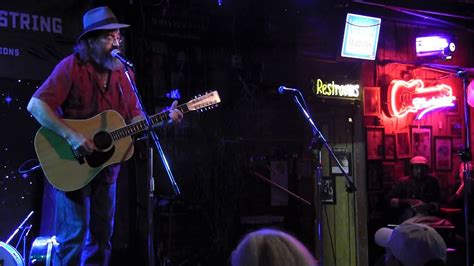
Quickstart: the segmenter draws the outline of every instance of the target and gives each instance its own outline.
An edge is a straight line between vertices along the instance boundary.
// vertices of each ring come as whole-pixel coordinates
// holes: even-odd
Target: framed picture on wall
[[[367,127],[366,130],[367,155],[367,160],[377,160],[384,159],[384,140],[383,142],[384,128],[382,127]]]
[[[432,145],[431,141],[432,137],[432,126],[414,126],[410,126],[411,142],[412,152],[412,156],[424,156],[428,161],[429,166],[432,167],[432,153],[431,155]]]
[[[451,171],[452,169],[452,139],[451,137],[441,136],[436,136],[434,137],[435,153],[435,170],[440,171]]]
[[[381,112],[380,88],[381,87],[364,87],[364,115],[367,116],[379,116]]]
[[[396,151],[397,157],[398,159],[409,158],[412,156],[411,150],[410,137],[409,132],[407,131],[400,131],[396,133]]]
[[[464,127],[463,126],[463,118],[460,116],[455,115],[453,116],[447,116],[447,123],[448,131],[448,135],[454,138],[462,138],[463,134]]]
[[[323,176],[321,182],[322,180],[321,189],[321,200],[322,204],[336,204],[336,191],[335,176],[331,176],[327,177],[328,176]]]
[[[342,166],[344,171],[349,175],[351,175],[351,153],[349,152],[335,152],[336,158],[338,159]],[[342,174],[342,173],[337,164],[335,161],[336,160],[331,159],[331,174]]]
[[[384,153],[385,159],[390,160],[396,159],[396,147],[395,134],[385,134],[384,137]]]

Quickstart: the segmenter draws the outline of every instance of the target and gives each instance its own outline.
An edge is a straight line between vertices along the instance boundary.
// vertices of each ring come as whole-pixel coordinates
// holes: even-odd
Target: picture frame
[[[435,159],[435,170],[438,171],[451,171],[452,169],[452,137],[444,136],[435,136],[434,139],[435,153],[434,151]]]
[[[364,104],[364,116],[379,116],[381,112],[381,100],[380,87],[364,87],[364,98],[363,96]]]
[[[463,118],[460,116],[455,115],[453,116],[447,116],[447,123],[448,131],[448,135],[454,138],[462,138],[463,136],[464,127]]]
[[[367,155],[367,159],[370,160],[380,160],[384,159],[384,128],[382,127],[367,127],[366,129],[366,133]]]
[[[342,166],[344,171],[349,175],[353,175],[351,170],[352,166],[351,159],[351,153],[349,152],[344,152],[338,151],[340,152],[335,151],[335,155],[337,159],[338,159]],[[336,160],[331,159],[331,166],[330,170],[331,174],[342,174],[342,172],[339,168],[335,161]]]
[[[384,137],[384,156],[386,160],[392,160],[396,159],[396,138],[395,134],[385,134]]]
[[[431,169],[432,165],[432,127],[424,125],[422,126],[411,125],[410,128],[411,145],[412,151],[412,156],[423,156],[428,160],[428,164]]]
[[[322,184],[321,185],[321,195],[320,199],[322,204],[328,204],[333,205],[337,203],[336,200],[336,191],[335,176],[331,175],[332,176],[323,176],[321,180]]]
[[[410,136],[408,131],[398,131],[400,132],[396,132],[396,150],[397,158],[400,159],[409,158],[412,156],[411,149]]]

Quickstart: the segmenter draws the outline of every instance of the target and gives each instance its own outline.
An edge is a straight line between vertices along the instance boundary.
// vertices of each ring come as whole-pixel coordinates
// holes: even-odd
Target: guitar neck
[[[136,122],[115,130],[110,132],[113,139],[116,140],[136,134],[148,129],[146,120],[141,120]],[[165,121],[169,120],[169,111],[165,111],[151,116],[150,119],[153,126]],[[176,109],[180,110],[183,114],[190,111],[187,104],[183,104],[176,107]]]

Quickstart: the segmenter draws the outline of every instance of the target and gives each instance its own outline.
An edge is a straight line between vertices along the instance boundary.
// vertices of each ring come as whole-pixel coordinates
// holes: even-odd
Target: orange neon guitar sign
[[[430,87],[424,87],[423,81],[419,79],[409,80],[410,81],[398,80],[393,80],[388,89],[388,108],[391,115],[397,117],[403,117],[410,113],[415,113],[420,112],[415,119],[420,119],[428,112],[438,108],[454,106],[454,101],[456,98],[452,92],[452,88],[445,84],[441,84]]]

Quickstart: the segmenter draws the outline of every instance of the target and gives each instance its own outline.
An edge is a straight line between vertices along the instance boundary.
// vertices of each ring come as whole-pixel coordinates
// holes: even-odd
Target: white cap
[[[423,156],[415,156],[410,159],[410,164],[412,165],[417,164],[421,164],[428,165],[428,160]]]
[[[393,255],[396,259],[403,263],[404,266],[422,266],[429,261],[439,259],[446,261],[446,245],[442,237],[431,227],[424,224],[407,223],[399,225],[394,229],[382,228],[377,231],[374,238],[376,243],[380,246],[387,248]]]

